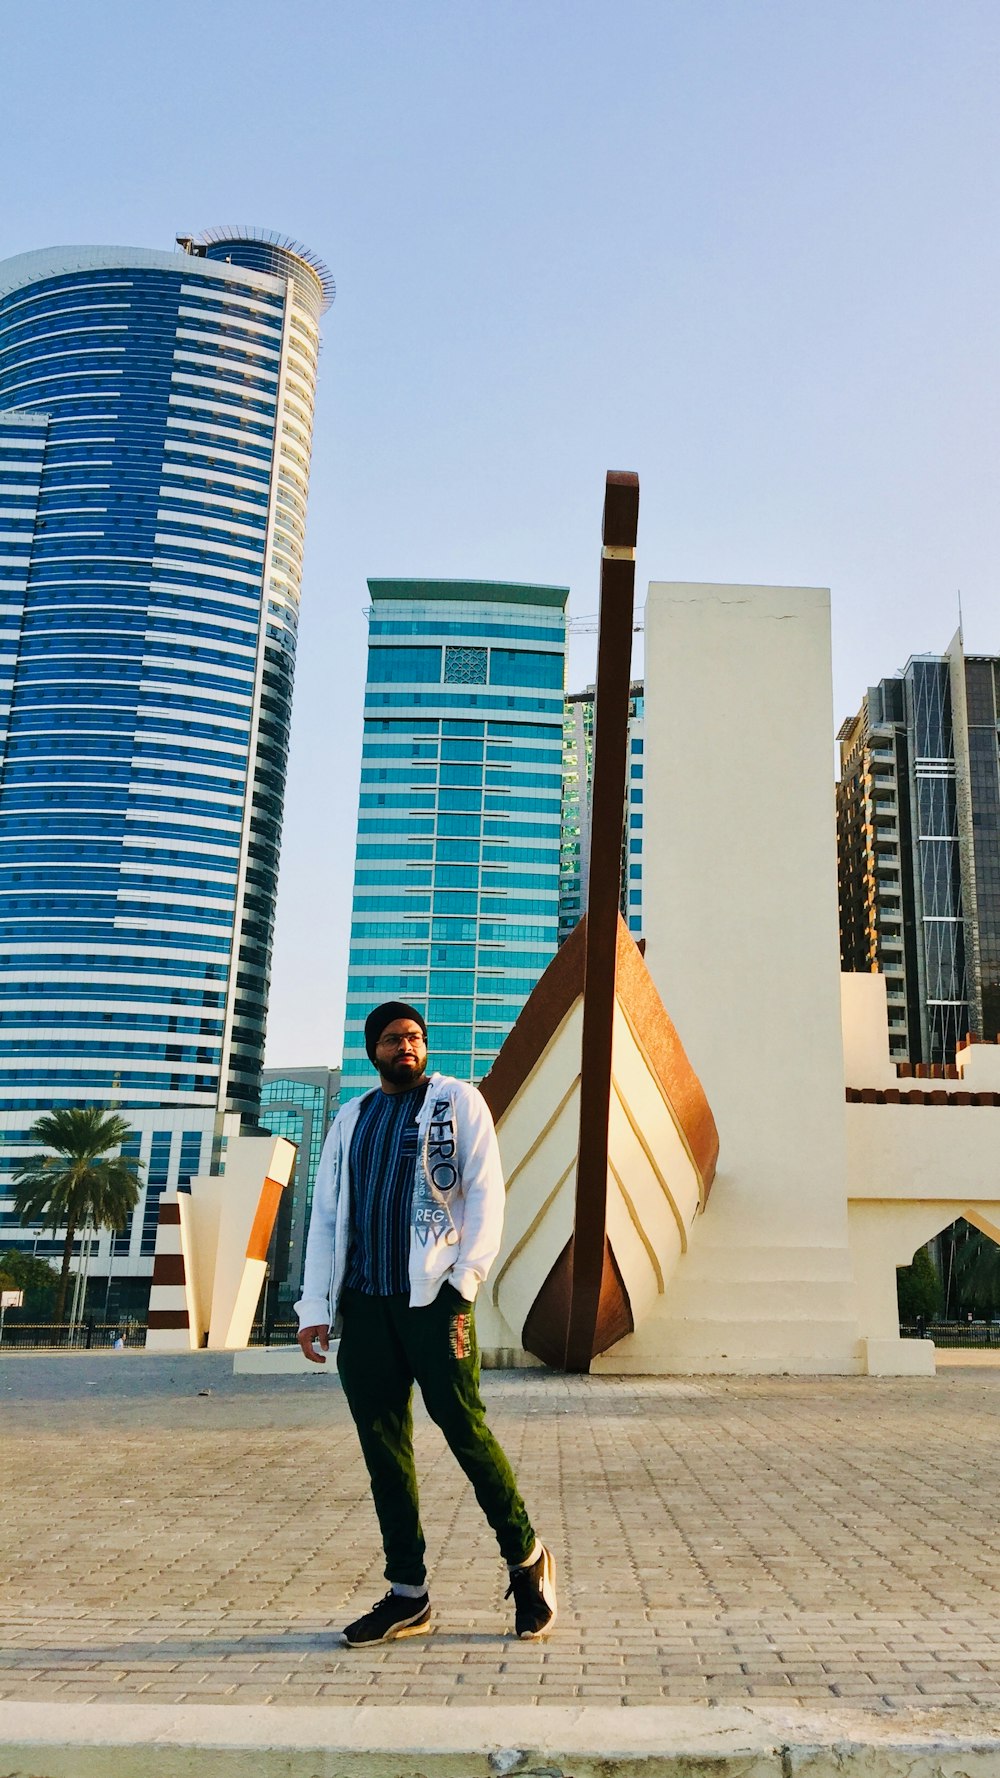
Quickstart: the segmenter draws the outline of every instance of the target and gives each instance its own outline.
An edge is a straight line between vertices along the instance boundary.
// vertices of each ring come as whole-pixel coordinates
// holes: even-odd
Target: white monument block
[[[719,1131],[720,1162],[709,1207],[695,1228],[670,1290],[645,1326],[594,1368],[662,1371],[853,1372],[865,1365],[856,1319],[845,1185],[847,1172],[834,807],[829,595],[824,589],[653,583],[646,610],[644,898],[648,965],[712,1107]]]

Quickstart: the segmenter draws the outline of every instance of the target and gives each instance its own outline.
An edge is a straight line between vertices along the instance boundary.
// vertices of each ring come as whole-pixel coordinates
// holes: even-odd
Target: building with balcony
[[[176,251],[90,246],[43,249],[0,263],[0,1134],[0,1243],[55,1251],[60,1244],[20,1230],[3,1186],[36,1115],[52,1107],[112,1104],[134,1127],[148,1183],[131,1227],[111,1245],[103,1235],[91,1266],[140,1283],[150,1275],[159,1195],[219,1158],[227,1118],[255,1122],[259,1101],[321,316],[334,295],[328,272],[304,247],[253,231],[225,230],[179,239]]]
[[[967,655],[958,636],[945,654],[913,656],[902,671],[871,686],[857,714],[841,725],[837,809],[842,967],[850,971],[877,971],[886,975],[891,1056],[916,1064],[951,1063],[965,1034],[994,1041],[1000,1034],[1000,755],[998,749],[1000,658]]]
[[[370,580],[370,631],[341,1102],[376,1082],[363,1042],[364,1019],[374,1004],[402,997],[427,1017],[431,1066],[471,1082],[483,1077],[556,947],[558,939],[565,656],[565,588],[488,582]]]
[[[587,907],[592,800],[595,688],[592,684],[585,691],[567,695],[564,740],[563,807],[560,881],[559,943],[565,941]],[[620,908],[629,929],[637,938],[643,931],[642,861],[644,810],[644,687],[641,679],[630,686],[628,729],[628,775],[623,823]]]

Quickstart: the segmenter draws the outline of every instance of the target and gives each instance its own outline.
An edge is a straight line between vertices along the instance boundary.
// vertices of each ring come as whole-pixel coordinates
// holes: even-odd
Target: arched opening
[[[900,1336],[908,1338],[930,1335],[938,1347],[959,1346],[1000,1348],[1000,1232],[988,1219],[979,1219],[968,1205],[966,1211],[915,1252],[911,1264],[896,1268]]]

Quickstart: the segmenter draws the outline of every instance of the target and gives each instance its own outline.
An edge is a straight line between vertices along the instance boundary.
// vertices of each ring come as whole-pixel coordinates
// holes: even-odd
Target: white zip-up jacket
[[[468,1301],[473,1301],[500,1248],[506,1192],[492,1115],[476,1087],[436,1072],[428,1078],[428,1089],[418,1117],[418,1146],[411,1211],[409,1259],[410,1303],[413,1308],[430,1305],[446,1278]],[[350,1236],[350,1148],[364,1094],[349,1101],[337,1115],[325,1141],[315,1181],[306,1252],[302,1297],[295,1305],[301,1327],[334,1326],[345,1273]]]

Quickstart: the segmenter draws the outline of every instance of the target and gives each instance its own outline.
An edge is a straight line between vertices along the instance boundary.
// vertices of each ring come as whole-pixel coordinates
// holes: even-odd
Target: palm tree
[[[90,1223],[95,1227],[122,1231],[138,1201],[141,1187],[139,1164],[112,1152],[134,1133],[126,1120],[99,1107],[60,1109],[37,1118],[28,1135],[50,1151],[29,1156],[18,1164],[13,1173],[13,1199],[22,1223],[40,1221],[54,1231],[64,1225],[66,1231],[54,1320],[63,1320],[73,1245],[78,1229]]]

